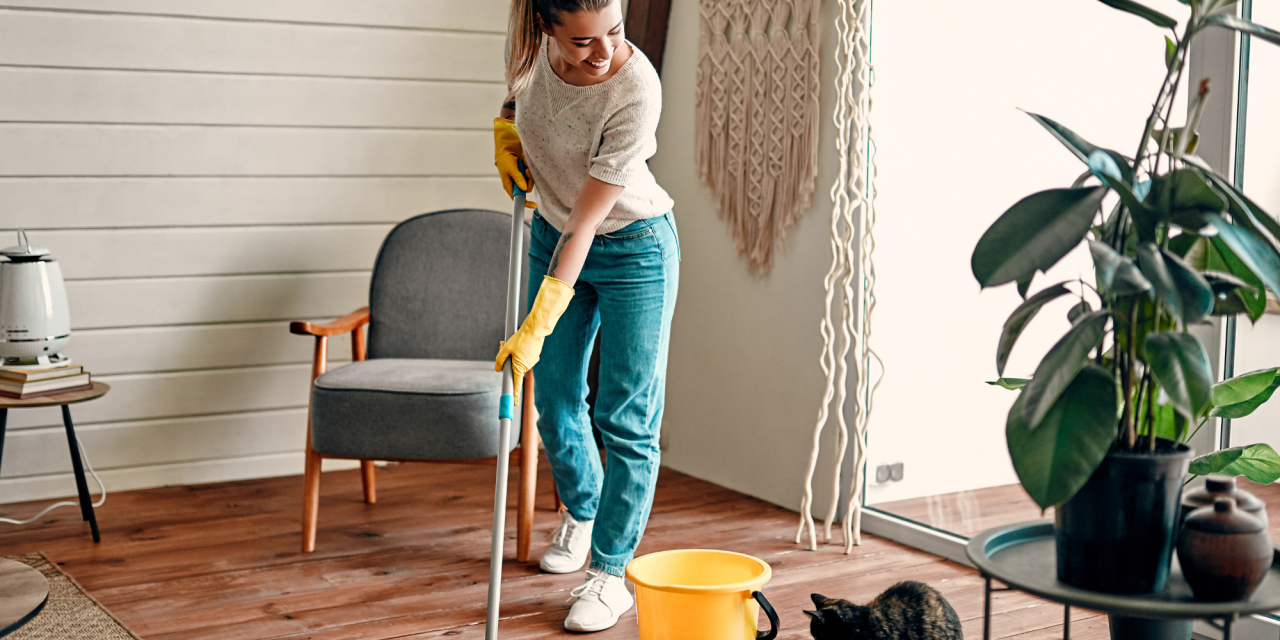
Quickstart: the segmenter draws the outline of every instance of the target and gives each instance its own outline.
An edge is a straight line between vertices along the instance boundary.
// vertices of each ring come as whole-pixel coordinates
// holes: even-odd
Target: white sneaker
[[[552,546],[545,552],[540,561],[540,567],[545,572],[559,574],[569,573],[579,570],[586,564],[590,549],[594,521],[577,522],[566,510],[561,512],[562,522],[553,535]]]
[[[593,632],[607,629],[615,625],[620,617],[634,606],[634,599],[626,586],[624,578],[599,571],[588,569],[586,583],[570,592],[577,600],[572,606],[564,624],[566,630],[578,632]]]

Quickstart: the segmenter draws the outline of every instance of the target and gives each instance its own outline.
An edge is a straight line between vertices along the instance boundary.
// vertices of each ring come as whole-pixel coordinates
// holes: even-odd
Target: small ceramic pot
[[[1212,507],[1204,507],[1194,510],[1184,523],[1177,545],[1177,554],[1183,573],[1197,600],[1210,601],[1231,601],[1247,599],[1264,579],[1273,560],[1273,551],[1270,536],[1262,521],[1238,508],[1233,498],[1218,497]]]
[[[1203,486],[1184,493],[1182,499],[1182,516],[1183,520],[1195,509],[1212,505],[1218,497],[1227,497],[1234,498],[1239,509],[1258,518],[1266,525],[1268,521],[1265,503],[1244,489],[1238,488],[1236,478],[1232,476],[1220,475],[1210,475],[1205,478]]]

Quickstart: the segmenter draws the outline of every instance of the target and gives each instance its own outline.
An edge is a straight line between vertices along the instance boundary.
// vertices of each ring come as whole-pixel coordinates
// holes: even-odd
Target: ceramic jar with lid
[[[1184,520],[1194,509],[1213,505],[1215,500],[1219,497],[1229,497],[1235,499],[1237,508],[1258,518],[1266,525],[1268,521],[1264,502],[1250,493],[1238,487],[1236,477],[1224,475],[1209,475],[1202,486],[1184,493],[1182,500],[1182,516]]]
[[[1270,536],[1266,526],[1262,521],[1237,507],[1235,499],[1219,496],[1211,507],[1202,507],[1195,510],[1187,517],[1180,534],[1177,546],[1178,559],[1185,577],[1197,599],[1205,601],[1230,601],[1247,599],[1264,579],[1273,561],[1273,550]]]

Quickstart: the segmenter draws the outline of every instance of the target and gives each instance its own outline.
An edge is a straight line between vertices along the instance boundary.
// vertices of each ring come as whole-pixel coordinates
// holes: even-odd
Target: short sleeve
[[[631,99],[609,117],[602,130],[601,141],[595,157],[591,159],[589,171],[590,175],[606,183],[626,187],[635,171],[645,170],[644,163],[656,153],[657,147],[656,133],[661,111],[661,100],[660,87],[638,89]]]

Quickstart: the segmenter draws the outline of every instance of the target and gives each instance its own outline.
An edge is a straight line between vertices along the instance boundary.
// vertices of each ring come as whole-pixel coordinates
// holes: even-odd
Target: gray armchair
[[[498,455],[510,455],[512,451],[498,451],[498,412],[502,374],[494,371],[493,361],[504,332],[511,215],[481,210],[454,210],[418,215],[399,224],[387,235],[374,265],[368,306],[329,324],[292,322],[290,332],[316,337],[306,457],[303,522],[303,552],[315,550],[321,458],[361,459],[366,503],[376,503],[374,460],[474,462],[491,465]],[[533,375],[527,377],[513,431],[519,428],[518,561],[528,560],[536,480],[538,439],[532,418]],[[349,332],[353,338],[353,363],[326,372],[327,338]],[[526,260],[520,300],[526,300],[528,264]],[[363,334],[368,326],[367,352]]]

